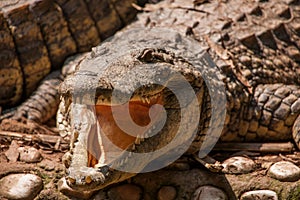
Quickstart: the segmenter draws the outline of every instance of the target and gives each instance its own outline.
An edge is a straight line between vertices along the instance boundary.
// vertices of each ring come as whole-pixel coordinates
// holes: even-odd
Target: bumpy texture
[[[269,140],[277,140],[290,138],[291,125],[288,120],[294,121],[299,114],[299,95],[298,86],[300,82],[299,55],[299,1],[283,1],[243,2],[229,1],[225,3],[215,1],[194,7],[192,2],[175,1],[169,5],[162,1],[161,6],[148,8],[154,12],[148,14],[140,15],[140,20],[132,27],[149,26],[167,26],[183,34],[189,35],[205,45],[219,68],[226,74],[225,81],[227,85],[228,112],[227,120],[230,126],[223,132],[229,132],[223,136],[223,140],[261,140],[260,134]],[[296,85],[284,87],[279,84]],[[254,99],[248,98],[254,93]]]
[[[1,89],[0,94],[0,105],[7,108],[16,104],[30,95],[37,87],[39,83],[49,72],[60,68],[67,57],[78,52],[88,51],[94,46],[98,45],[100,41],[110,36],[133,19],[136,15],[136,11],[131,4],[137,2],[134,0],[127,1],[109,0],[59,0],[55,1],[49,0],[21,0],[17,1],[0,1],[0,74],[1,80],[0,85]]]
[[[224,84],[226,91],[226,111],[225,121],[220,141],[289,141],[293,138],[299,147],[300,86],[299,49],[299,16],[300,6],[298,1],[262,1],[258,2],[228,1],[224,2],[214,1],[197,5],[193,1],[162,1],[164,2],[144,8],[149,11],[139,15],[139,20],[128,27],[128,32],[120,32],[114,39],[96,48],[92,52],[78,67],[78,72],[68,78],[61,87],[62,101],[59,112],[60,120],[66,122],[68,126],[61,129],[64,134],[70,133],[72,137],[71,148],[71,161],[68,165],[69,183],[74,188],[93,190],[99,189],[113,183],[121,181],[134,175],[110,169],[111,163],[98,163],[102,155],[97,146],[103,145],[99,140],[100,135],[95,136],[94,132],[98,128],[94,120],[87,121],[87,117],[95,112],[90,104],[105,105],[111,102],[112,90],[117,87],[120,97],[133,91],[136,86],[155,82],[157,77],[145,66],[150,63],[157,67],[162,63],[185,77],[189,82],[196,94],[199,102],[200,118],[197,135],[189,150],[193,152],[201,147],[204,136],[208,135],[209,122],[213,118],[212,111],[213,94],[220,91],[210,92],[206,81],[210,79],[218,86],[220,81]],[[132,152],[137,153],[147,152],[156,150],[168,144],[174,137],[174,131],[172,127],[178,126],[178,103],[166,88],[167,84],[163,87],[155,86],[142,88],[133,93],[132,99],[138,99],[151,105],[152,100],[161,95],[163,105],[167,107],[168,119],[166,125],[159,134],[152,137],[142,138],[137,137],[128,147],[130,151],[118,158],[116,163],[112,164],[121,165],[128,164],[135,168],[134,162],[139,162],[131,158]],[[160,33],[151,32],[152,27],[166,27],[170,30],[174,30],[193,39],[199,46],[192,56],[185,48],[186,39],[172,31]],[[216,64],[218,70],[213,68],[208,59],[201,57],[202,52],[207,52]],[[144,168],[153,158],[145,157],[139,167]],[[94,157],[90,155],[94,146],[100,153]],[[196,66],[192,61],[198,61],[201,73],[197,73]],[[126,82],[122,82],[126,73],[131,75]],[[139,33],[133,28],[141,28],[145,30]],[[220,124],[216,123],[214,128],[218,130]],[[130,38],[128,33],[131,29],[133,33]],[[175,83],[168,79],[170,85]],[[83,102],[89,105],[78,105]],[[156,73],[164,74],[163,70]],[[218,137],[212,134],[212,139]],[[131,48],[125,49],[126,44]],[[102,75],[98,81],[98,74]],[[76,114],[79,119],[71,115]],[[95,92],[92,96],[91,91]],[[134,73],[130,74],[133,69]]]

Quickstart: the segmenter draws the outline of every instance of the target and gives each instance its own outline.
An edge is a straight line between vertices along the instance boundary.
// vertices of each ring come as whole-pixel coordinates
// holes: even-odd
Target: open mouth
[[[100,127],[100,135],[96,133],[89,133],[88,146],[88,166],[93,167],[96,165],[109,163],[113,161],[108,154],[114,154],[116,147],[123,151],[128,149],[132,144],[141,142],[136,140],[138,135],[140,138],[144,138],[144,133],[160,119],[163,112],[163,107],[164,103],[161,95],[158,94],[153,96],[145,98],[141,97],[133,97],[130,101],[125,104],[119,105],[99,104],[95,105],[96,114]]]

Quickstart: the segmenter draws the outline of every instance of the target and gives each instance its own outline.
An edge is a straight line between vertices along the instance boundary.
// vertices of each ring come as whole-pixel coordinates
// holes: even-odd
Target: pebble
[[[223,168],[222,172],[224,173],[233,174],[243,174],[248,173],[254,170],[256,166],[255,162],[252,159],[240,156],[234,156],[236,157],[232,157],[226,160],[222,163]]]
[[[195,192],[193,196],[193,200],[226,200],[228,199],[226,194],[221,189],[211,186],[200,186]]]
[[[245,192],[245,193],[241,195],[240,200],[252,200],[256,199],[263,200],[278,200],[278,196],[277,195],[274,191],[268,190],[255,190],[257,191],[253,191]]]
[[[274,164],[270,167],[268,172],[269,176],[280,181],[296,181],[300,179],[300,168],[294,164],[290,162],[286,161],[281,161]]]
[[[131,184],[126,184],[122,185],[112,188],[108,191],[108,196],[110,199],[119,200],[140,200],[142,196],[142,190],[139,186]]]
[[[34,199],[36,195],[40,192],[43,186],[43,184],[42,179],[38,176],[31,174],[11,174],[4,177],[0,180],[0,196],[1,196],[8,199],[15,199],[30,200]]]
[[[5,155],[10,162],[16,162],[18,160],[19,156],[19,152],[17,150],[19,147],[18,143],[16,142],[18,141],[13,140],[10,145],[8,150],[5,153]]]
[[[177,194],[176,188],[175,188],[172,186],[165,186],[161,187],[158,193],[158,200],[174,200],[176,198]]]
[[[36,148],[32,147],[19,147],[18,149],[20,156],[19,160],[27,163],[34,163],[38,162],[42,160],[42,156],[41,154]]]
[[[57,165],[53,162],[49,160],[44,159],[44,160],[41,161],[38,165],[39,167],[45,169],[46,171],[50,171],[55,170],[56,166]]]

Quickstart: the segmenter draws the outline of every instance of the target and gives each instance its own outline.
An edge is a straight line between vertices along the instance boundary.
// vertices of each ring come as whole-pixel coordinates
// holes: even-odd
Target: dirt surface
[[[19,159],[15,162],[8,160],[6,153],[7,153],[12,142],[14,138],[9,138],[0,136],[0,161],[1,165],[0,170],[0,179],[5,176],[9,174],[24,173],[28,173],[35,174],[42,178],[44,187],[36,199],[68,199],[67,197],[57,191],[57,183],[59,179],[63,177],[64,173],[64,167],[61,161],[64,152],[55,150],[48,146],[48,147],[38,142],[29,142],[22,140],[16,140],[19,147],[34,147],[39,150],[42,156],[42,160],[38,162],[34,163],[28,163],[20,161]],[[17,153],[17,148],[15,152]]]
[[[191,157],[184,157],[179,162],[164,169],[153,172],[142,174],[124,182],[110,187],[96,194],[97,196],[88,199],[97,199],[101,198],[110,199],[111,191],[118,192],[118,186],[130,183],[138,186],[142,188],[144,199],[155,199],[160,187],[167,185],[173,185],[177,190],[177,199],[184,199],[190,197],[199,185],[207,184],[215,186],[222,189],[228,195],[231,200],[239,197],[246,191],[260,189],[268,189],[276,191],[280,199],[298,199],[300,196],[300,184],[299,180],[295,182],[281,182],[271,178],[267,174],[269,167],[274,163],[285,160],[293,163],[300,167],[300,152],[296,151],[292,153],[277,153],[263,154],[255,152],[228,152],[212,151],[211,156],[221,162],[230,157],[235,156],[243,156],[248,157],[254,160],[256,164],[256,169],[252,173],[236,175],[232,174],[214,173],[208,171],[200,164]],[[58,191],[58,182],[64,175],[64,166],[62,163],[62,156],[67,150],[56,144],[47,143],[44,141],[26,141],[20,138],[4,136],[2,129],[0,139],[0,161],[1,165],[0,172],[0,178],[9,174],[22,173],[26,172],[38,175],[43,179],[44,186],[43,189],[35,199],[78,199],[73,197],[65,195]],[[12,141],[20,147],[33,147],[39,150],[42,156],[42,160],[36,163],[26,163],[19,160],[15,162],[8,160],[8,152],[12,145]],[[189,180],[189,184],[185,183]]]

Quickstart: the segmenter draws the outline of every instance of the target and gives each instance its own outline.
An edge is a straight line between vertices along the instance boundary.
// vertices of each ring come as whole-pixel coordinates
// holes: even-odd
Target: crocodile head
[[[108,49],[103,47],[98,53],[92,52],[88,59],[82,62],[74,75],[68,77],[60,87],[61,97],[60,113],[63,113],[68,125],[68,129],[71,135],[70,161],[67,165],[67,181],[71,187],[81,190],[97,190],[114,183],[119,182],[133,176],[137,173],[152,171],[167,166],[187,151],[196,135],[202,106],[208,98],[204,98],[206,90],[205,84],[201,77],[201,73],[189,62],[163,48],[145,48],[131,51],[110,60],[105,60],[104,54],[109,54]],[[200,144],[201,139],[197,138]]]

